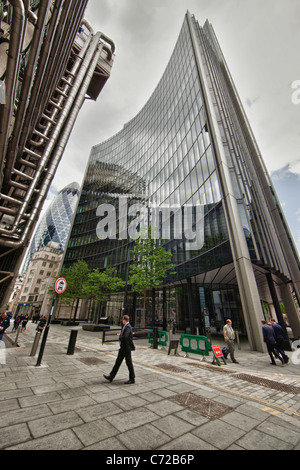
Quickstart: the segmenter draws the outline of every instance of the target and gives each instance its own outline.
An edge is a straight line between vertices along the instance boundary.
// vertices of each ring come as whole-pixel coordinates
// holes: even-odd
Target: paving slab
[[[141,451],[184,451],[195,452],[203,450],[249,450],[300,449],[300,374],[299,365],[291,363],[283,367],[269,367],[267,354],[251,352],[245,344],[237,353],[240,364],[212,365],[211,360],[191,355],[168,355],[166,349],[153,350],[145,341],[137,341],[133,359],[136,375],[136,383],[132,385],[123,385],[128,378],[127,366],[123,363],[115,380],[111,384],[102,377],[112,369],[118,350],[118,344],[101,344],[99,333],[79,330],[74,355],[66,355],[70,329],[58,325],[51,325],[41,365],[36,367],[37,357],[30,357],[35,328],[29,323],[25,332],[20,335],[20,347],[7,347],[5,364],[0,364],[0,406],[6,411],[1,415],[0,430],[2,436],[0,449],[19,450],[64,450]]]

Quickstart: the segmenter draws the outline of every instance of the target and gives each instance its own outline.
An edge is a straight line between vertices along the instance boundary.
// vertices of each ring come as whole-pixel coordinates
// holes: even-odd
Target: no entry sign
[[[55,283],[55,291],[57,294],[61,294],[62,293],[66,290],[67,284],[66,280],[63,278],[58,278]]]

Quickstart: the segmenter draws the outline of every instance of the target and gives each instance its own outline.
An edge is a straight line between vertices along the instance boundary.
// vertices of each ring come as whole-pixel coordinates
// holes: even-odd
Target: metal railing
[[[102,332],[102,344],[110,342],[115,342],[119,341],[119,336],[122,330],[122,328],[118,328],[110,329],[109,327],[105,328],[105,326]],[[132,328],[133,332],[133,338],[134,340],[143,339],[147,339],[148,337],[148,333],[152,331],[152,330],[144,328]],[[113,339],[107,339],[106,340],[107,336],[117,336],[117,338]],[[119,333],[111,333],[112,331],[116,332],[117,331]]]

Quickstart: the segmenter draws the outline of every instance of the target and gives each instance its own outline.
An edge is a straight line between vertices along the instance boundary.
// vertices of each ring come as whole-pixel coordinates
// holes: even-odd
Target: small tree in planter
[[[74,310],[73,320],[75,323],[78,308],[79,300],[86,296],[83,290],[83,287],[90,272],[87,263],[83,260],[79,260],[69,268],[64,268],[61,273],[61,277],[65,278],[67,283],[67,287],[64,293],[60,294],[62,299],[64,299],[68,305],[68,303],[72,305],[71,309],[70,320],[72,316],[72,311],[76,300],[75,312]]]
[[[97,269],[89,273],[85,283],[84,282],[83,290],[84,294],[88,296],[93,298],[97,302],[101,302],[107,300],[109,294],[120,291],[125,285],[125,282],[120,278],[115,275],[115,268],[108,268],[104,271],[100,271]]]
[[[151,289],[152,291],[152,327],[155,323],[155,288],[159,286],[168,274],[175,274],[174,266],[171,262],[172,254],[165,250],[162,244],[162,240],[156,240],[151,237],[151,226],[148,229],[148,238],[139,237],[136,241],[135,247],[132,251],[133,257],[133,263],[130,265],[128,283],[132,286],[133,290],[139,294],[144,294],[144,301],[142,323],[142,327],[145,327],[146,290]]]

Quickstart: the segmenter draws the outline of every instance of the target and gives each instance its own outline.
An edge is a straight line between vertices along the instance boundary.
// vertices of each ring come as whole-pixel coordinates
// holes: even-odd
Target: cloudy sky
[[[193,14],[202,26],[207,19],[212,23],[268,170],[271,176],[297,246],[300,252],[300,104],[293,103],[296,91],[291,85],[300,78],[300,30],[299,26],[300,0],[105,0],[89,0],[85,17],[95,31],[101,31],[112,39],[117,47],[111,76],[96,102],[87,101],[81,110],[49,193],[46,207],[58,191],[74,180],[81,184],[91,147],[107,139],[122,129],[123,125],[138,113],[152,93],[162,75],[172,53],[187,10]]]

